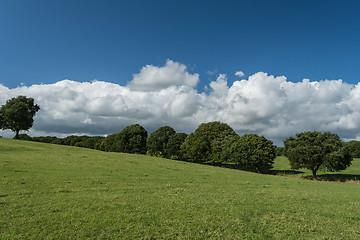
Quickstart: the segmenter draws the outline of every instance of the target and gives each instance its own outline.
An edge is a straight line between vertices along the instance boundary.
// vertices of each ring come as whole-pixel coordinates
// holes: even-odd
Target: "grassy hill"
[[[0,239],[209,239],[360,239],[360,185],[337,182],[321,182],[252,173],[236,170],[189,163],[138,155],[111,153],[72,147],[4,139],[0,139]]]

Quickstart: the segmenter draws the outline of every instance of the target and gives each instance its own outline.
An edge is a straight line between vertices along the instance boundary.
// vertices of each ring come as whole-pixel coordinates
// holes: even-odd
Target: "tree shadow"
[[[306,172],[294,170],[269,170],[268,174],[273,175],[292,175],[303,174]]]
[[[351,181],[359,181],[360,183],[360,175],[352,174],[321,174],[316,177],[316,180],[325,181],[338,181],[342,182]],[[304,178],[313,179],[313,177],[312,176],[308,176]]]

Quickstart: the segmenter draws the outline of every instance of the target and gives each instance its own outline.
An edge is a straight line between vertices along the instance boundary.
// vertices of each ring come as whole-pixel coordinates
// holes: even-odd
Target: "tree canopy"
[[[167,156],[172,159],[182,159],[183,157],[181,151],[181,146],[187,137],[187,134],[185,133],[176,133],[170,136],[166,146],[165,152],[166,156]]]
[[[344,141],[344,145],[348,148],[347,149],[354,159],[355,158],[360,158],[360,142],[355,140],[351,140],[353,141],[345,142]]]
[[[285,154],[289,160],[290,164],[293,169],[305,168],[311,170],[314,177],[316,177],[317,171],[320,169],[330,171],[336,171],[345,170],[351,164],[352,158],[348,151],[347,151],[338,135],[327,132],[322,133],[317,131],[312,132],[304,132],[296,134],[296,138],[291,137],[284,140]]]
[[[161,156],[166,158],[170,157],[166,151],[168,142],[170,137],[176,133],[174,129],[168,126],[164,126],[151,133],[147,140],[147,149],[149,154],[152,155]]]
[[[18,96],[7,100],[5,105],[0,108],[0,128],[4,130],[9,129],[17,134],[14,138],[18,139],[20,131],[24,130],[26,131],[32,127],[34,121],[33,119],[35,115],[41,108],[36,104],[34,104],[34,98],[28,98],[24,96]]]
[[[267,170],[271,167],[274,162],[276,155],[275,151],[276,147],[271,140],[266,139],[265,137],[254,134],[246,134],[242,136],[234,138],[230,141],[228,146],[224,148],[223,156],[224,154],[228,161],[236,163],[246,168],[259,172],[263,172]]]
[[[199,125],[195,132],[190,134],[183,143],[182,148],[186,157],[192,161],[196,162],[200,162],[213,161],[214,157],[221,149],[218,147],[214,147],[214,142],[217,141],[221,142],[225,137],[232,136],[236,135],[235,131],[227,124],[216,121],[215,122],[203,123]]]
[[[138,124],[134,124],[126,127],[119,133],[114,135],[114,141],[111,147],[111,151],[127,153],[132,153],[145,154],[147,150],[146,146],[147,136],[147,132],[142,126]]]

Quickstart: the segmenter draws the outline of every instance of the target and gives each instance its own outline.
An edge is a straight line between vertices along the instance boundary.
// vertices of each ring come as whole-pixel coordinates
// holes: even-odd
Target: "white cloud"
[[[186,71],[186,66],[177,62],[171,60],[167,60],[165,66],[161,67],[154,66],[152,65],[148,65],[142,68],[139,74],[134,74],[133,79],[129,84],[129,86],[132,90],[143,91],[154,91],[167,88],[171,86],[186,86],[195,87],[199,80],[199,74],[191,74]]]
[[[0,104],[4,104],[7,99],[19,95],[24,95],[34,98],[41,108],[36,117],[34,126],[30,131],[30,135],[55,135],[62,136],[72,134],[104,135],[119,132],[126,126],[136,123],[141,124],[150,132],[162,126],[167,125],[174,127],[177,131],[193,132],[200,123],[214,120],[225,122],[231,126],[239,133],[257,133],[265,136],[279,143],[286,138],[298,132],[310,130],[329,131],[337,133],[345,139],[351,139],[360,138],[360,84],[354,85],[345,83],[341,80],[311,81],[307,79],[296,83],[289,81],[283,76],[276,77],[262,72],[256,73],[246,79],[236,81],[229,87],[226,74],[220,74],[217,79],[208,85],[213,90],[208,93],[198,93],[195,88],[199,75],[187,73],[185,65],[168,60],[164,67],[145,66],[139,73],[134,75],[134,79],[126,86],[101,81],[81,82],[66,80],[60,81],[54,84],[46,84],[27,86],[22,86],[12,90],[0,84]],[[7,136],[13,136],[9,131],[1,131],[0,135]],[[161,76],[159,81],[155,76]]]
[[[241,71],[237,71],[235,74],[235,76],[242,77],[246,75]]]

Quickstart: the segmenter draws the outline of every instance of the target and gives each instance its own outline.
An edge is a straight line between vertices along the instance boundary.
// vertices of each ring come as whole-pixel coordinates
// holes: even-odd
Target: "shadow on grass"
[[[270,170],[272,167],[273,166],[264,166],[258,169],[257,169],[253,166],[243,165],[231,163],[218,163],[210,162],[206,162],[204,163],[200,163],[206,165],[215,166],[219,167],[232,169],[245,171],[258,173],[265,174],[269,174]]]
[[[306,173],[302,171],[290,170],[269,170],[268,174],[273,175],[290,175],[303,174]]]
[[[303,171],[291,170],[277,170],[271,169],[272,167],[271,166],[266,168],[261,169],[261,172],[257,172],[253,167],[245,166],[232,163],[226,163],[208,162],[191,162],[193,163],[199,164],[219,167],[240,170],[265,174],[272,175],[287,176],[293,176],[304,179],[323,181],[331,181],[336,182],[341,181],[339,182],[355,181],[360,183],[360,175],[348,174],[323,174],[317,175],[316,179],[314,179],[312,175],[307,175],[307,173],[304,177],[305,172]],[[175,160],[178,161],[183,161],[185,160]],[[186,162],[190,162],[192,161],[184,161]]]
[[[360,175],[348,174],[321,174],[316,177],[317,180],[324,181],[338,181],[342,182],[351,181],[360,181]],[[312,176],[308,176],[303,178],[309,179],[313,179],[313,177]]]

